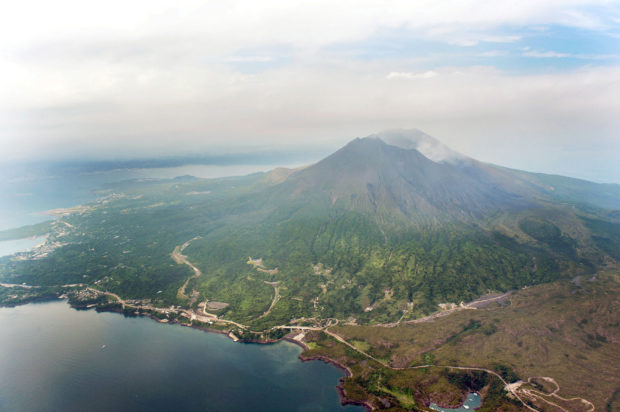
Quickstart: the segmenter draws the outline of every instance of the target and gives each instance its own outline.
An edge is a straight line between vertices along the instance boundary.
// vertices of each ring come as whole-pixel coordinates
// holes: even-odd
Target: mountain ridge
[[[406,182],[398,183],[415,190],[420,189],[422,193],[433,194],[429,184],[447,185],[449,189],[466,197],[462,186],[478,192],[489,204],[479,204],[482,210],[504,203],[500,197],[519,198],[529,205],[533,199],[548,201],[559,199],[579,201],[598,207],[620,209],[620,185],[596,183],[568,177],[523,171],[487,163],[459,154],[418,129],[399,130],[376,133],[364,138],[356,138],[337,151],[318,162],[290,174],[286,180],[298,181],[297,192],[305,190],[309,187],[326,187],[325,182],[331,182],[334,188],[346,193],[346,186],[360,183],[360,179],[374,186],[381,179],[405,178]],[[420,145],[439,147],[443,154],[443,159],[431,158],[418,149]],[[378,160],[386,155],[392,155],[391,164],[379,164]],[[368,169],[382,167],[381,176],[372,176]],[[403,167],[407,161],[416,163],[419,170],[414,167]],[[568,187],[581,195],[581,200],[577,196],[568,194]],[[395,173],[386,173],[386,166],[397,169]],[[467,212],[472,213],[473,205],[465,203]],[[497,190],[496,196],[491,196],[490,189]],[[452,186],[448,186],[450,181],[457,182]],[[435,202],[440,200],[435,192]],[[391,153],[387,153],[387,145],[390,149]],[[400,149],[401,153],[392,148]],[[450,157],[445,158],[447,152]]]

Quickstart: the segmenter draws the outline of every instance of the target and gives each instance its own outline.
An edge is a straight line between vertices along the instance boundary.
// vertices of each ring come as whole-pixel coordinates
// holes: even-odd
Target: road
[[[596,409],[593,403],[581,397],[565,398],[558,395],[560,388],[559,384],[552,377],[544,377],[532,377],[528,378],[527,383],[531,383],[533,379],[541,379],[546,381],[555,385],[556,388],[551,393],[544,393],[534,389],[526,388],[520,388],[523,393],[530,397],[544,402],[554,406],[565,412],[569,412],[570,411],[553,402],[552,402],[544,397],[552,397],[564,402],[571,402],[578,401],[588,407],[588,412],[592,412]]]
[[[200,277],[202,273],[199,269],[188,261],[186,256],[182,254],[185,248],[192,242],[200,238],[200,236],[196,236],[188,241],[181,245],[176,247],[171,254],[171,258],[178,264],[183,264],[187,265],[194,271],[194,275],[190,278],[187,279],[178,291],[177,295],[181,298],[188,299],[186,293],[186,289],[190,279]]]
[[[503,299],[510,295],[513,292],[508,292],[501,295],[490,297],[492,298],[478,300],[468,303],[462,303],[454,308],[442,311],[436,312],[428,316],[403,322],[406,324],[412,324],[428,322],[441,317],[444,317],[462,310],[473,310],[477,309],[477,305],[484,303],[496,301]],[[384,326],[391,325],[393,324],[387,324]]]
[[[279,281],[273,282],[264,281],[264,283],[269,285],[273,287],[274,289],[274,297],[268,309],[262,315],[255,319],[257,320],[261,319],[267,316],[271,311],[280,298],[279,291]]]
[[[359,349],[348,342],[341,336],[325,328],[322,331],[355,351],[391,370],[419,369],[432,367],[471,371],[483,371],[496,377],[503,383],[505,390],[509,392],[528,409],[534,412],[541,412],[526,403],[521,397],[524,396],[540,400],[546,403],[554,406],[565,412],[570,412],[559,405],[543,397],[553,397],[564,402],[579,401],[587,407],[587,412],[594,412],[595,408],[592,402],[580,397],[568,398],[562,397],[556,394],[560,389],[559,385],[553,378],[547,377],[538,377],[554,384],[557,388],[550,393],[546,394],[533,389],[525,388],[521,388],[525,382],[520,381],[512,383],[507,382],[500,374],[490,369],[478,367],[470,367],[451,365],[423,365],[401,368],[393,367],[386,363]],[[321,330],[321,328],[305,328],[299,327],[294,329],[309,330]],[[527,383],[530,383],[533,377],[529,377]]]

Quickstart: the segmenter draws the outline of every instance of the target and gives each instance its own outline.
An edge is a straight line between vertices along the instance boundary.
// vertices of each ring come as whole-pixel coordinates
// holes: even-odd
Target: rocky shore
[[[350,369],[337,361],[328,357],[321,355],[305,356],[303,353],[299,355],[299,359],[303,362],[314,361],[322,361],[326,363],[331,364],[344,371],[346,376],[342,378],[340,378],[339,383],[336,387],[342,405],[356,405],[364,407],[367,411],[371,411],[375,409],[372,405],[366,402],[348,398],[344,386],[344,381],[346,377],[351,377],[352,373]],[[306,350],[307,346],[303,345]]]

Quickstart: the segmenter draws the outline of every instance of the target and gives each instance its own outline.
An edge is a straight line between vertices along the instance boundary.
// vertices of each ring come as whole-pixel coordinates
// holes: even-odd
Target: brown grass
[[[591,282],[584,278],[580,288],[566,280],[521,290],[511,296],[511,306],[501,307],[495,304],[483,309],[463,311],[430,322],[389,328],[370,326],[341,326],[330,329],[350,341],[367,342],[370,346],[370,354],[378,358],[389,358],[391,366],[400,367],[425,364],[430,358],[438,365],[453,365],[483,367],[493,369],[499,364],[511,367],[521,379],[538,376],[548,376],[554,378],[560,386],[559,395],[565,398],[582,397],[593,402],[597,410],[605,410],[614,393],[620,386],[620,276],[618,270],[610,269],[599,274],[596,281]],[[586,410],[580,402],[563,402],[562,407],[568,410]],[[548,393],[552,385],[543,385],[542,392]]]

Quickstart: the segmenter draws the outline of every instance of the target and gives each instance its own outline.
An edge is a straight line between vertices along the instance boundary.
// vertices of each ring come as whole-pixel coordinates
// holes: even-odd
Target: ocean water
[[[222,335],[204,332],[177,325],[160,324],[148,318],[126,318],[118,314],[73,310],[64,300],[0,309],[0,411],[308,411],[363,411],[361,407],[353,406],[341,407],[335,386],[344,372],[320,361],[302,362],[297,358],[302,348],[287,342],[268,345],[234,343]]]
[[[0,241],[0,257],[14,254],[15,253],[29,250],[41,244],[46,240],[46,236],[40,236],[36,237],[32,237],[21,239],[2,241]]]

